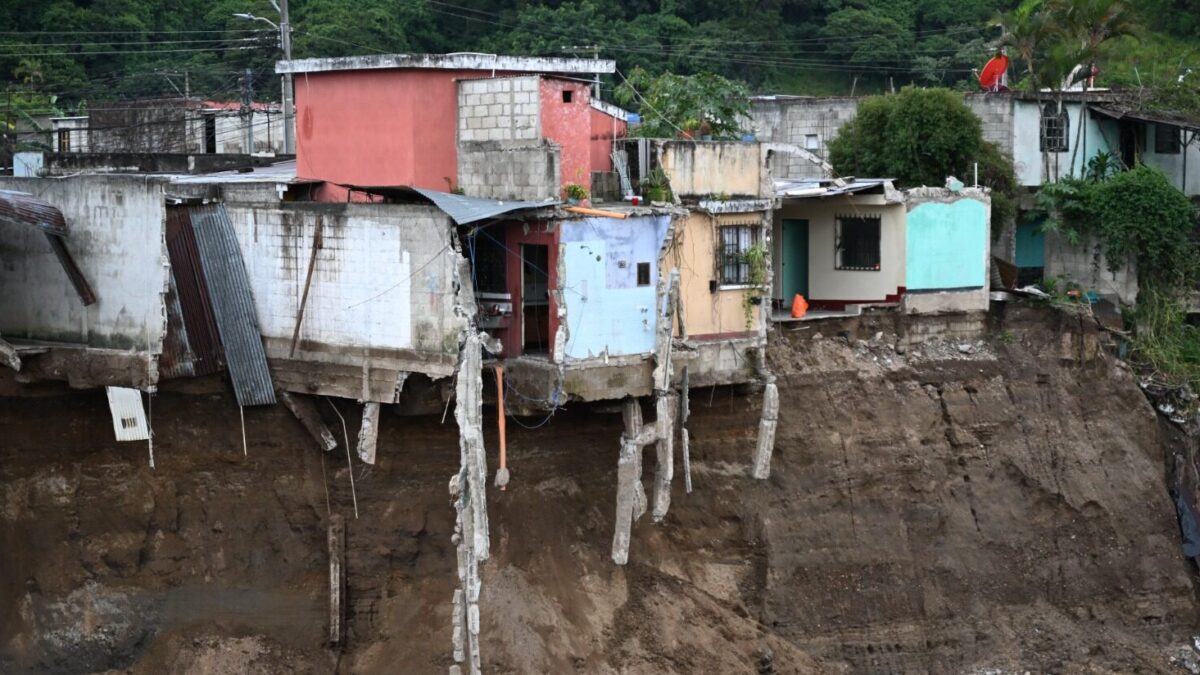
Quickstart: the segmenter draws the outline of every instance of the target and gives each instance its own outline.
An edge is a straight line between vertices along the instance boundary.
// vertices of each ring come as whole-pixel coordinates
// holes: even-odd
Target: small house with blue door
[[[792,301],[797,294],[804,297],[810,309],[806,318],[859,313],[863,307],[894,307],[910,313],[962,312],[987,310],[989,298],[990,196],[980,188],[917,188],[899,192],[885,179],[846,179],[840,183],[830,180],[777,182],[778,205],[773,223],[775,320],[789,320]]]

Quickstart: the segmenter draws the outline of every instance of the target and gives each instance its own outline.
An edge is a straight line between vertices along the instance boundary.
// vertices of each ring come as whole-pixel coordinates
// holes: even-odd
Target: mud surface
[[[663,524],[635,523],[628,567],[610,561],[620,418],[603,408],[571,406],[534,431],[509,423],[510,486],[488,493],[494,554],[482,567],[483,660],[487,673],[840,672],[1176,672],[1169,660],[1196,630],[1196,606],[1166,486],[1157,419],[1126,370],[1091,353],[1056,316],[1017,310],[970,350],[934,345],[897,353],[893,336],[864,327],[848,339],[798,330],[775,340],[770,359],[780,376],[781,420],[771,479],[754,482],[748,474],[758,413],[757,397],[726,388],[692,391],[693,494],[684,494],[678,468],[672,510]],[[159,394],[153,403],[156,469],[148,468],[145,443],[116,444],[102,391],[0,402],[0,672],[335,672],[351,673],[445,672],[450,663],[450,601],[456,577],[447,482],[459,463],[454,422],[384,414],[376,467],[353,464],[359,517],[355,520],[345,453],[322,455],[283,408],[246,410],[248,452],[244,457],[237,409],[228,395]],[[344,514],[347,524],[348,638],[339,653],[326,648],[328,579],[325,528],[330,510]],[[346,404],[340,408],[353,432],[359,416]],[[494,449],[494,412],[489,412],[488,449]],[[652,451],[646,452],[647,485],[653,471]]]

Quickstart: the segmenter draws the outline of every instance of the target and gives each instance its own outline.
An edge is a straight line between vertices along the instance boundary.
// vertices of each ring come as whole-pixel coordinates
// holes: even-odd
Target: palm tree
[[[1102,45],[1113,39],[1126,36],[1136,36],[1141,28],[1132,6],[1125,0],[1056,0],[1051,9],[1065,44],[1073,51],[1074,62],[1082,66],[1078,80],[1082,78],[1084,97],[1076,147],[1072,152],[1071,170],[1074,174],[1076,152],[1082,144],[1082,161],[1087,162],[1086,142],[1087,110],[1086,96],[1090,79],[1102,57]]]
[[[1042,10],[1041,0],[1027,0],[1013,10],[1002,14],[993,21],[1004,29],[1004,33],[999,42],[1000,46],[1011,49],[1024,66],[1026,75],[1026,86],[1035,93],[1040,87],[1043,73],[1039,69],[1044,42],[1052,33],[1052,24],[1047,13]]]

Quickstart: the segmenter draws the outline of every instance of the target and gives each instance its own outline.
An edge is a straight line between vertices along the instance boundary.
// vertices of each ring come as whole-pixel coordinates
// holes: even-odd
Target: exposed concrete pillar
[[[767,479],[770,475],[771,463],[777,423],[779,403],[778,391],[774,375],[769,375],[763,394],[763,404],[752,476],[757,479]]]
[[[363,462],[371,465],[375,464],[375,460],[378,432],[379,432],[380,404],[376,402],[365,402],[363,408],[362,419],[358,439],[357,451],[360,458]]]
[[[344,522],[341,514],[331,514],[327,534],[327,541],[329,557],[330,587],[330,604],[329,643],[336,646],[341,643],[344,637],[343,624],[343,618],[345,614],[344,596],[345,582],[343,558],[344,554]]]
[[[674,467],[673,461],[676,413],[678,408],[677,395],[672,392],[658,394],[656,401],[656,453],[657,463],[653,499],[652,518],[654,522],[661,522],[669,509],[671,498],[671,485]]]
[[[632,521],[640,516],[637,489],[641,484],[640,460],[641,448],[637,441],[642,429],[642,423],[640,405],[636,399],[629,398],[624,401],[622,408],[624,431],[621,438],[621,447],[618,465],[615,529],[612,550],[612,557],[615,564],[622,565],[627,564]],[[642,492],[640,509],[644,514],[645,506],[645,496]]]
[[[455,417],[459,427],[460,443],[460,471],[451,479],[450,489],[457,515],[455,538],[460,586],[455,595],[454,655],[457,662],[466,664],[466,672],[474,675],[480,672],[479,635],[480,626],[478,605],[480,593],[479,563],[487,559],[490,553],[486,504],[486,459],[483,446],[481,352],[485,336],[468,327],[460,355],[456,391]]]
[[[681,454],[683,466],[685,491],[689,495],[692,491],[692,486],[690,464],[689,432],[685,426],[690,415],[689,376],[689,368],[685,365],[682,372],[682,380],[680,390],[680,398],[678,427],[680,427],[681,443]]]
[[[309,397],[284,391],[278,391],[278,398],[300,422],[317,443],[319,448],[325,451],[331,451],[337,447],[337,442],[333,434],[322,421],[315,402]]]
[[[21,361],[15,347],[3,339],[0,339],[0,365],[4,365],[15,371],[21,370]]]

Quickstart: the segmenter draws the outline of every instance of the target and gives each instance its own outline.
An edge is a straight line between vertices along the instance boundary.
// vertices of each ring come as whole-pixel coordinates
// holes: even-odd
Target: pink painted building
[[[327,182],[317,197],[328,200],[345,201],[348,192],[341,185],[417,187],[445,191],[461,187],[469,196],[515,196],[544,198],[558,195],[562,185],[575,182],[590,189],[592,171],[612,171],[610,152],[613,139],[625,136],[624,113],[610,105],[594,106],[584,77],[615,71],[614,61],[603,60],[452,54],[448,55],[387,55],[296,60],[277,63],[277,73],[291,73],[295,77],[297,176]],[[482,80],[509,81],[508,91],[483,91]],[[511,89],[518,82],[535,96]],[[494,175],[497,168],[508,168],[510,177]],[[509,94],[503,103],[496,100],[500,93]]]

